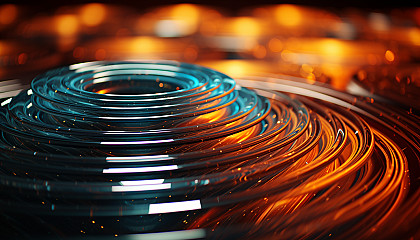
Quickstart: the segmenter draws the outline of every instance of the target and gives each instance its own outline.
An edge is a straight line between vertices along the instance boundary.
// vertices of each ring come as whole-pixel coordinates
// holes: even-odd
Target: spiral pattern
[[[34,79],[31,88],[2,103],[0,127],[1,170],[0,183],[3,190],[0,205],[5,214],[1,222],[32,222],[30,227],[20,226],[10,231],[12,235],[26,236],[41,235],[47,230],[52,237],[75,236],[87,234],[106,236],[123,235],[129,238],[140,234],[184,230],[181,234],[200,233],[196,238],[222,238],[257,237],[267,239],[290,238],[369,238],[376,237],[383,238],[397,234],[408,238],[416,234],[420,212],[419,203],[413,199],[419,198],[418,181],[420,150],[418,117],[415,112],[375,102],[374,98],[357,97],[317,84],[308,84],[300,80],[285,77],[240,79],[236,81],[223,74],[200,66],[175,62],[95,62],[78,64],[50,71]]]

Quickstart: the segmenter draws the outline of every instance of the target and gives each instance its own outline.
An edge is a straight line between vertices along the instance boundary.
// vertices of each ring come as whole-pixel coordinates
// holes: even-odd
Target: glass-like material
[[[238,80],[239,86],[230,77],[210,69],[185,63],[158,61],[154,62],[95,62],[78,64],[50,71],[34,79],[30,88],[3,102],[0,115],[1,187],[0,207],[4,213],[5,231],[10,236],[47,238],[117,236],[129,238],[182,236],[189,239],[208,238],[325,238],[331,235],[349,238],[385,237],[389,234],[407,234],[397,228],[419,217],[418,188],[409,184],[417,175],[420,150],[418,122],[415,115],[399,112],[391,106],[384,107],[373,98],[369,101],[316,84],[308,84],[298,79],[274,78],[254,78]]]

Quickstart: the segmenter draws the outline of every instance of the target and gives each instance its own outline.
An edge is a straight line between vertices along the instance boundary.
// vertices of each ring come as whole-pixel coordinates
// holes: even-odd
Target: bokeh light
[[[0,182],[1,238],[36,239],[243,239],[420,239],[420,89],[420,7],[409,7],[341,8],[314,2],[308,5],[231,2],[202,4],[192,3],[163,4],[138,2],[92,2],[67,4],[63,3],[26,5],[17,3],[0,5]]]

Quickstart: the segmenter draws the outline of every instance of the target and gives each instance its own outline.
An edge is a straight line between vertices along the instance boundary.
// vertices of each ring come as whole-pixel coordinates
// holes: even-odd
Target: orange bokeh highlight
[[[105,60],[107,56],[106,50],[101,48],[101,49],[96,50],[95,55],[95,59],[98,60]]]
[[[198,8],[195,5],[191,4],[178,4],[180,5],[175,5],[171,11],[170,17],[176,20],[180,20],[184,21],[189,24],[195,24],[198,22],[199,18],[200,17]]]
[[[248,17],[239,17],[235,19],[234,19],[232,23],[232,31],[235,35],[242,36],[257,36],[260,34],[261,30],[259,24],[255,19]]]
[[[64,37],[69,37],[73,36],[78,32],[79,28],[79,22],[77,17],[73,15],[69,14],[64,14],[66,15],[60,15],[56,17],[55,22],[55,27],[58,34]]]
[[[293,5],[289,5],[285,4],[287,5],[280,5],[276,7],[275,12],[275,16],[278,23],[285,26],[289,27],[293,27],[299,25],[302,21],[303,16],[297,7]]]
[[[0,24],[7,25],[12,23],[17,18],[18,10],[17,6],[12,4],[8,4],[0,6]]]
[[[393,52],[389,50],[388,49],[385,53],[385,59],[390,62],[393,62],[395,60],[395,56]]]
[[[277,38],[273,38],[269,40],[268,47],[271,52],[281,52],[282,48],[283,50],[283,44],[284,46],[283,42],[279,39]]]
[[[90,3],[92,4],[87,4],[82,7],[80,11],[80,19],[82,23],[88,26],[96,26],[103,22],[105,20],[106,14],[106,9],[104,5],[103,4],[95,3]]]

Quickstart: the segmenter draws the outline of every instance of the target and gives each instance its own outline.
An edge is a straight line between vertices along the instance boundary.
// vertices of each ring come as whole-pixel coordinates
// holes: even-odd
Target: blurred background
[[[415,6],[415,2],[402,1],[379,5],[375,2],[357,1],[349,2],[316,1],[295,1],[290,4],[275,4],[269,1],[248,2],[228,1],[209,1],[196,4],[172,1],[158,2],[151,1],[138,3],[126,1],[91,3],[76,1],[69,5],[56,1],[37,3],[20,2],[0,5],[0,98],[11,97],[28,85],[33,77],[49,69],[74,63],[101,60],[142,59],[167,59],[199,64],[216,69],[234,77],[281,74],[303,78],[310,83],[319,82],[331,84],[334,88],[366,95],[375,93],[418,108],[420,80],[420,7]]]

